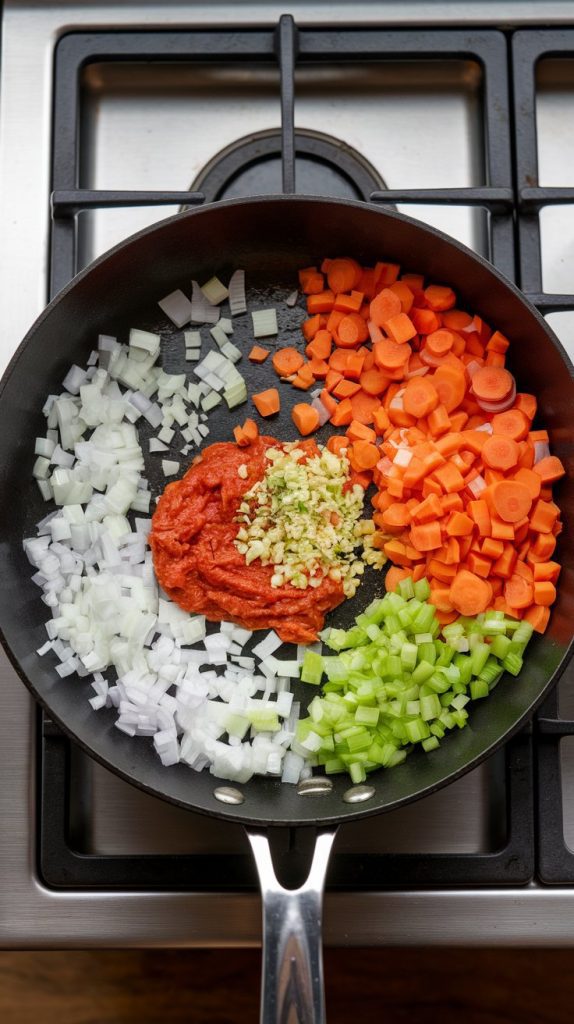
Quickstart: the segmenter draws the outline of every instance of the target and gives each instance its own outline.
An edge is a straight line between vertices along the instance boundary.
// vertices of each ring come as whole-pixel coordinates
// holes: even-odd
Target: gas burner
[[[203,192],[207,202],[227,199],[280,193],[282,189],[281,176],[281,161],[282,139],[280,129],[269,129],[242,137],[216,155],[197,176],[191,186],[191,190]],[[335,137],[306,129],[297,129],[295,135],[297,192],[306,194],[367,201],[373,191],[387,188],[379,172],[356,150]]]

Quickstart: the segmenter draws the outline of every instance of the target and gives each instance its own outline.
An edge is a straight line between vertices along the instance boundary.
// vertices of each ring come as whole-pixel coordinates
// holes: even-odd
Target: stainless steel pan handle
[[[322,950],[322,907],[325,878],[336,829],[320,831],[317,837],[309,872],[303,884],[298,889],[287,889],[278,881],[273,864],[268,837],[265,833],[247,830],[257,869],[263,904],[263,951],[261,1007],[260,1024],[326,1024]]]

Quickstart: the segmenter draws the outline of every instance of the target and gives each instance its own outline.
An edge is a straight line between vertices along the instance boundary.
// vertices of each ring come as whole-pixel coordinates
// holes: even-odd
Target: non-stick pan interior
[[[574,541],[568,527],[573,521],[572,444],[574,431],[574,381],[565,353],[539,316],[491,267],[446,237],[411,220],[362,204],[295,197],[271,197],[220,204],[177,216],[139,234],[92,265],[58,296],[34,325],[5,374],[1,396],[0,477],[2,490],[0,623],[5,643],[21,676],[54,717],[94,756],[135,784],[189,808],[261,824],[345,820],[389,808],[430,791],[465,772],[519,726],[563,668],[571,639],[574,616]],[[283,301],[297,285],[297,270],[330,255],[350,255],[367,264],[387,259],[456,289],[462,306],[477,312],[511,339],[512,367],[520,388],[538,395],[540,421],[550,431],[552,448],[569,470],[557,493],[566,524],[558,554],[563,565],[558,597],[546,636],[533,640],[520,678],[504,678],[489,699],[472,707],[469,727],[448,737],[431,755],[415,752],[402,767],[370,776],[376,795],[363,805],[351,805],[341,800],[350,780],[336,776],[331,794],[306,799],[276,780],[256,778],[244,786],[245,803],[226,810],[212,795],[219,780],[181,765],[166,769],[158,762],[150,739],[131,740],[114,728],[114,712],[93,712],[87,702],[89,684],[73,679],[59,680],[50,654],[41,660],[34,652],[45,640],[46,609],[30,576],[32,571],[22,551],[22,537],[35,534],[35,523],[48,511],[31,476],[35,436],[46,433],[41,409],[48,393],[61,390],[61,382],[71,363],[83,363],[102,332],[126,340],[131,326],[158,331],[167,339],[164,364],[169,371],[185,366],[182,334],[167,321],[156,302],[178,286],[189,293],[191,277],[203,281],[217,273],[224,281],[235,268],[245,268],[249,308],[277,307],[281,343],[300,344],[299,324],[305,316],[302,304],[290,310]],[[371,571],[355,598],[333,613],[333,622],[344,625],[383,588],[382,576]],[[246,406],[231,413],[220,407],[209,417],[210,441],[231,439],[233,425],[244,418]],[[282,388],[282,412],[267,431],[284,440],[297,436],[288,411],[301,395]],[[252,391],[270,385],[269,370],[244,361],[239,365]],[[236,320],[233,341],[247,352],[252,343],[249,315]],[[148,457],[147,474],[157,495],[166,482],[153,457]]]

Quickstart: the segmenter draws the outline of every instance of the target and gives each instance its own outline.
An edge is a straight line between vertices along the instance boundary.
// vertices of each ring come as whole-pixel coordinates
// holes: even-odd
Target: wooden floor
[[[211,950],[183,952],[0,952],[0,1023],[8,1024],[185,1024],[258,1024],[259,952],[248,950]],[[574,1019],[574,951],[542,950],[327,950],[326,957],[328,1024],[494,1024],[571,1024]]]

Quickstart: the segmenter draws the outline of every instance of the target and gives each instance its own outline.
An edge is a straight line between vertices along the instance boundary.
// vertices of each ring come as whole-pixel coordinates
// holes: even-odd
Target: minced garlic
[[[365,491],[358,485],[348,486],[350,467],[345,454],[336,455],[323,447],[318,455],[306,458],[307,453],[295,444],[279,448],[269,448],[266,453],[269,465],[262,480],[258,481],[244,495],[235,520],[241,524],[235,541],[238,551],[244,555],[247,565],[259,558],[263,565],[274,565],[271,586],[276,588],[288,583],[299,589],[317,588],[326,576],[342,582],[345,595],[350,598],[355,592],[366,563],[380,567],[386,560],[384,554],[373,547],[371,536],[376,530],[372,520],[361,519]]]

